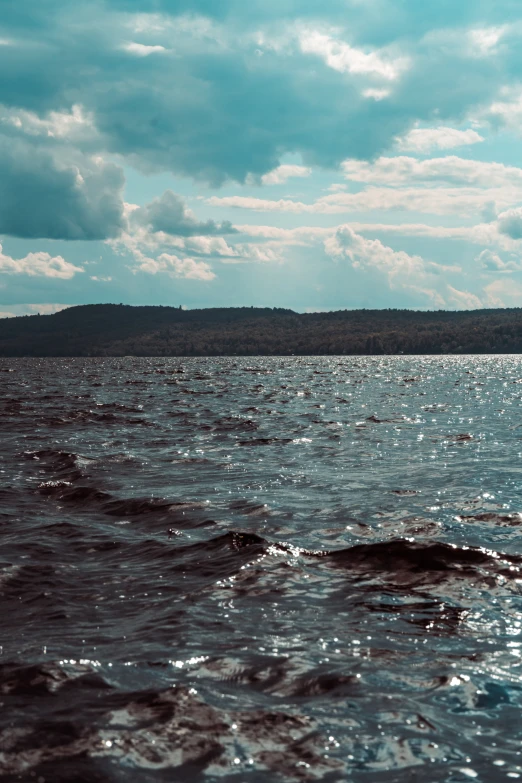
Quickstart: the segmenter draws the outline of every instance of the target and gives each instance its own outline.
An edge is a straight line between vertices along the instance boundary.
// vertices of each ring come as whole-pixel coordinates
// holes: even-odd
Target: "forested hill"
[[[407,310],[355,310],[305,314],[277,308],[224,308],[193,310],[156,306],[138,307],[106,304],[73,307],[52,315],[34,315],[0,320],[0,356],[126,356],[305,355],[346,355],[497,353],[522,353],[522,308],[455,312],[422,312]]]

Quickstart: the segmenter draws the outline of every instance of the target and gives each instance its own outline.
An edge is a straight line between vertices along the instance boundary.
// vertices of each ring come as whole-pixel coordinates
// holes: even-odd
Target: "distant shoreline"
[[[74,306],[51,315],[22,316],[0,320],[0,357],[163,357],[217,357],[362,356],[489,355],[522,354],[522,308],[463,311],[351,310],[300,314],[284,308],[212,308],[196,310],[183,310],[178,307],[113,305],[114,304]]]
[[[118,354],[45,354],[41,355],[17,354],[0,354],[0,361],[12,359],[38,359],[42,360],[69,359],[98,359],[102,358],[127,360],[134,359],[156,359],[160,360],[169,359],[257,359],[303,359],[336,358],[341,359],[392,358],[411,359],[423,357],[443,357],[447,358],[460,357],[495,357],[522,356],[522,351],[513,353],[434,353],[412,354],[284,354],[141,354],[122,355]]]

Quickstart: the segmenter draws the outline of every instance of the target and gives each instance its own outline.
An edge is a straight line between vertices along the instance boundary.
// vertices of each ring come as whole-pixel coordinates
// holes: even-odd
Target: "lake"
[[[0,645],[0,770],[5,780],[92,783],[178,781],[358,781],[395,783],[510,780],[521,777],[522,633],[522,356],[383,357],[0,359]]]

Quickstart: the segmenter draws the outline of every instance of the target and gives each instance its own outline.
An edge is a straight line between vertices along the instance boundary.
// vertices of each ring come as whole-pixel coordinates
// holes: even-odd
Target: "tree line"
[[[150,306],[142,307],[108,304],[76,306],[48,316],[34,315],[0,320],[0,356],[126,356],[313,355],[382,355],[405,354],[522,353],[522,309],[518,308],[469,311],[353,310],[304,314],[281,308],[216,308],[185,310],[175,307]]]

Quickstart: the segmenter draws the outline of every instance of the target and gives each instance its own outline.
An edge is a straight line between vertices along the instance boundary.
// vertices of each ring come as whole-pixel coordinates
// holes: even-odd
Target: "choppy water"
[[[522,500],[522,357],[476,357],[0,360],[0,701],[0,770],[5,780],[60,782],[245,781],[498,781],[522,777],[520,706],[522,702]]]

